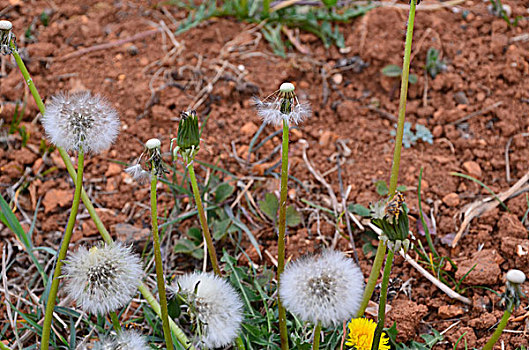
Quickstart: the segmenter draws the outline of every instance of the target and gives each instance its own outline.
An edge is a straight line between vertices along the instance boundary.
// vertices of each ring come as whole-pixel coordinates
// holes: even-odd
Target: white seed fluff
[[[294,84],[290,83],[286,82],[288,83],[282,83],[279,89],[282,92],[294,92],[295,88]]]
[[[203,332],[199,341],[201,345],[210,348],[216,348],[228,345],[237,337],[243,317],[242,313],[243,305],[241,300],[238,294],[232,286],[225,280],[210,273],[191,273],[178,277],[168,289],[174,295],[178,294],[186,300],[192,306],[188,312],[195,312],[194,316],[201,324]]]
[[[257,98],[253,98],[252,102],[256,109],[259,116],[260,116],[264,123],[278,126],[282,124],[284,119],[289,124],[299,124],[311,115],[311,108],[308,102],[299,103],[296,99],[291,112],[287,114],[282,113],[280,109],[281,105],[280,97],[279,97],[271,101],[262,101]]]
[[[97,95],[93,96],[88,92],[83,92],[70,95],[64,94],[53,96],[47,106],[42,121],[47,136],[52,143],[67,150],[78,150],[81,148],[86,152],[91,152],[98,153],[109,148],[116,138],[118,134],[120,124],[118,114],[105,99]]]
[[[140,259],[137,254],[131,253],[131,247],[127,247],[118,242],[113,244],[102,244],[93,247],[89,250],[82,246],[75,252],[70,254],[63,267],[64,276],[67,282],[66,289],[69,296],[76,301],[77,305],[87,312],[94,314],[106,314],[123,306],[130,301],[137,291],[143,271]]]
[[[355,316],[360,306],[363,294],[364,277],[359,267],[350,259],[345,257],[341,252],[328,250],[320,256],[314,257],[306,257],[290,264],[280,276],[279,294],[285,308],[304,321],[308,321],[314,324],[321,322],[323,326],[336,325]]]
[[[137,332],[133,330],[124,330],[115,337],[106,337],[101,340],[94,343],[88,344],[82,343],[75,349],[80,350],[146,350],[150,349],[149,345],[143,336]]]
[[[150,179],[151,175],[151,173],[147,171],[142,168],[141,164],[136,164],[126,168],[125,171],[128,174],[135,180],[140,183],[143,183]]]

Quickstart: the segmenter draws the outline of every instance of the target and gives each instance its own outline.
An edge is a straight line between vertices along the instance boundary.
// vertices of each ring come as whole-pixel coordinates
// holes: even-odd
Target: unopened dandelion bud
[[[107,101],[98,95],[93,96],[88,92],[83,92],[70,95],[64,94],[53,96],[47,106],[42,122],[47,136],[52,143],[67,150],[72,150],[99,153],[104,150],[109,148],[116,138],[118,134],[120,124],[117,112],[113,109]]]
[[[198,118],[195,111],[193,110],[188,112],[181,112],[181,119],[178,126],[177,145],[181,151],[186,151],[190,149],[197,149],[199,145],[200,141],[200,135],[198,123]]]
[[[12,28],[13,26],[11,22],[6,20],[0,20],[0,52],[2,55],[6,55],[11,54],[10,41],[15,38],[14,37],[12,33]]]
[[[66,290],[69,295],[83,310],[92,314],[105,314],[124,306],[129,302],[137,291],[143,271],[139,257],[131,252],[131,247],[127,247],[118,242],[111,244],[101,244],[88,249],[82,247],[70,255],[65,262],[63,269],[66,282]]]
[[[243,304],[238,294],[235,290],[226,280],[211,273],[190,273],[182,276],[176,279],[168,289],[174,296],[180,298],[187,307],[187,312],[196,325],[199,335],[196,343],[201,347],[214,348],[223,347],[234,341],[238,334],[243,317],[242,312]]]
[[[285,308],[303,320],[316,324],[320,321],[323,326],[335,326],[355,315],[359,309],[363,293],[364,278],[360,269],[351,259],[345,257],[341,252],[329,250],[316,257],[306,257],[290,264],[280,276],[279,294]]]

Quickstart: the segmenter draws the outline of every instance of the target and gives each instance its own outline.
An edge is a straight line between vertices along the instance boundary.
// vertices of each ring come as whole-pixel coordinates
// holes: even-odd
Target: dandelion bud
[[[373,205],[370,206],[372,223],[382,230],[382,235],[380,238],[381,241],[387,241],[389,248],[394,251],[399,251],[402,247],[406,251],[408,250],[410,243],[408,238],[409,232],[409,222],[407,212],[407,208],[404,202],[404,197],[402,193],[397,191],[393,197],[377,202]]]
[[[257,110],[258,115],[262,118],[264,123],[275,125],[281,125],[284,120],[289,124],[293,123],[296,124],[300,123],[305,119],[310,116],[311,112],[310,104],[306,102],[300,103],[295,93],[295,86],[291,83],[282,83],[278,91],[277,91],[262,101],[254,97],[253,102]]]
[[[197,112],[193,110],[189,112],[181,112],[181,119],[178,126],[177,142],[177,146],[183,151],[187,151],[189,149],[194,149],[198,148],[200,141],[200,134],[198,124],[198,119],[196,113]]]
[[[139,257],[131,252],[131,247],[125,247],[120,242],[112,244],[101,244],[88,249],[81,247],[66,260],[63,268],[65,277],[67,281],[66,290],[70,297],[85,311],[94,314],[105,314],[122,307],[129,302],[137,291],[143,271]]]
[[[304,321],[309,321],[314,324],[321,322],[323,326],[335,326],[356,314],[360,306],[363,294],[363,276],[359,267],[350,259],[345,257],[341,252],[329,250],[317,257],[306,257],[290,264],[280,276],[280,282],[279,294],[285,308]]]
[[[7,55],[11,54],[10,41],[15,38],[11,31],[13,26],[11,22],[6,20],[0,20],[0,53],[3,55]]]
[[[238,294],[230,284],[225,280],[211,273],[191,273],[180,277],[167,289],[174,295],[183,301],[190,317],[195,321],[199,336],[198,343],[208,348],[216,348],[225,346],[229,344],[237,337],[243,317],[242,312],[243,305]]]
[[[70,95],[60,94],[52,97],[47,106],[42,122],[47,136],[52,143],[67,150],[76,150],[91,151],[97,153],[109,148],[116,138],[119,131],[120,124],[117,112],[113,109],[107,101],[98,95],[93,96],[88,92],[83,92]]]

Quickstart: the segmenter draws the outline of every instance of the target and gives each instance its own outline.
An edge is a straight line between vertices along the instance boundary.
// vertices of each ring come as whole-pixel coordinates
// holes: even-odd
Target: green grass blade
[[[510,211],[503,201],[485,184],[479,180],[471,176],[464,174],[455,172],[451,172],[450,175],[455,176],[461,177],[472,181],[478,184],[486,189],[499,203],[504,209],[510,213]]]

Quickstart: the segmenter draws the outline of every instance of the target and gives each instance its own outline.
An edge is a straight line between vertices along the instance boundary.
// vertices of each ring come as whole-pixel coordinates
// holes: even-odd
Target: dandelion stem
[[[386,251],[386,243],[382,241],[379,241],[379,245],[377,249],[375,258],[369,278],[365,288],[362,302],[359,310],[356,317],[361,317],[363,315],[375,288],[382,265],[383,264]]]
[[[318,322],[316,326],[314,327],[313,340],[312,349],[315,350],[319,349],[320,342],[320,338],[322,326],[321,322]]]
[[[376,327],[371,350],[378,350],[381,337],[384,326],[385,320],[385,311],[387,300],[387,294],[390,274],[394,258],[394,253],[391,248],[388,252],[384,269],[383,277],[381,287],[381,292],[378,310],[378,323]]]
[[[235,340],[235,344],[238,350],[245,350],[244,342],[243,341],[241,336],[238,336]]]
[[[406,106],[408,86],[410,59],[411,61],[411,49],[416,5],[418,0],[411,0],[406,36],[405,49],[401,81],[401,90],[399,106],[399,111],[397,127],[393,160],[390,179],[389,192],[390,197],[394,195],[397,187],[401,155],[403,134],[405,119]],[[374,290],[374,286],[379,275],[382,262],[386,252],[386,244],[379,243],[377,251],[374,264],[373,264],[365,291],[358,317],[363,315]]]
[[[217,257],[208,225],[201,199],[196,177],[194,170],[193,164],[192,163],[187,166],[189,173],[190,179],[192,186],[195,201],[199,215],[199,219],[202,229],[207,246],[208,253],[210,258],[213,270],[216,275],[221,276],[221,272],[219,266]]]
[[[286,203],[287,199],[288,161],[289,133],[288,121],[283,120],[282,153],[281,187],[280,192],[279,214],[278,231],[278,266],[277,270],[278,290],[280,285],[280,277],[284,270],[285,266],[285,243],[286,221]],[[278,292],[278,306],[279,322],[281,345],[282,350],[289,350],[288,338],[288,334],[286,322],[286,311],[282,304]]]
[[[48,296],[42,332],[41,343],[41,350],[47,350],[49,347],[49,343],[53,313],[55,307],[63,262],[66,257],[70,241],[72,236],[78,210],[81,194],[84,163],[84,153],[81,147],[78,153],[78,166],[77,175],[75,183],[75,190],[70,215],[67,224],[66,230],[64,234],[57,259],[51,286]]]
[[[158,291],[161,309],[162,326],[167,349],[172,350],[174,349],[168,319],[168,310],[165,287],[165,281],[163,271],[159,234],[158,230],[157,209],[157,180],[156,167],[153,161],[151,176],[151,189],[150,193],[152,229],[155,261],[155,265]]]
[[[514,303],[511,303],[511,305],[507,307],[498,326],[489,340],[485,345],[482,350],[492,350],[495,344],[498,340],[502,334],[503,330],[506,326],[511,315],[514,307]]]
[[[109,313],[113,326],[113,327],[117,334],[121,333],[122,329],[120,324],[119,319],[115,311],[113,311]]]
[[[18,54],[16,47],[13,42],[9,42],[12,49],[12,53],[19,68],[29,88],[41,114],[45,115],[45,108],[41,98],[33,82],[25,65]],[[105,242],[109,244],[114,242],[108,231],[102,222],[84,188],[81,189],[81,198],[85,206],[102,237]],[[143,296],[158,316],[161,317],[161,310],[160,305],[154,297],[146,285],[139,281],[140,284],[139,289]],[[173,320],[169,320],[171,330],[178,340],[186,349],[195,350],[195,348],[184,333]],[[62,147],[58,147],[59,153],[66,167],[68,172],[74,183],[77,183],[77,175],[74,167],[67,153]]]

